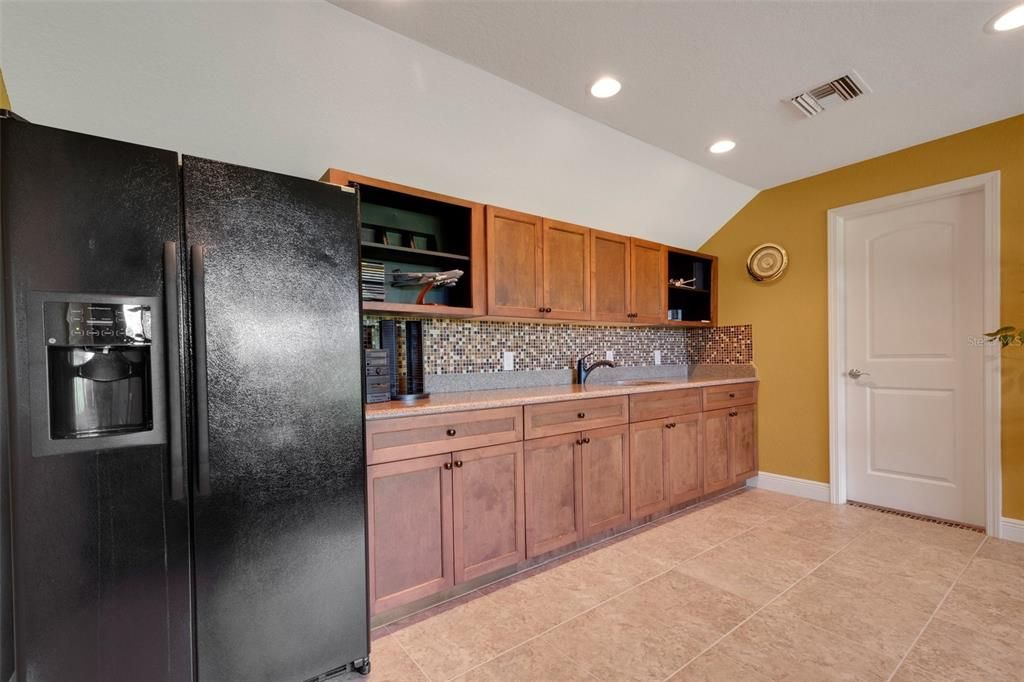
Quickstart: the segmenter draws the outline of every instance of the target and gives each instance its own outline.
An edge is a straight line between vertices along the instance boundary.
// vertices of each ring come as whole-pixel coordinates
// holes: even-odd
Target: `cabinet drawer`
[[[605,398],[597,398],[531,405],[526,406],[524,415],[526,439],[536,438],[628,423],[628,396],[615,396]]]
[[[640,394],[630,396],[630,422],[638,422],[697,413],[701,412],[701,394],[700,389],[693,388]]]
[[[493,445],[515,442],[523,439],[523,413],[521,407],[510,407],[369,421],[366,425],[367,453],[367,464],[376,464]]]
[[[757,383],[752,382],[748,383],[732,384],[703,388],[703,410],[707,411],[740,405],[753,404],[757,399]]]

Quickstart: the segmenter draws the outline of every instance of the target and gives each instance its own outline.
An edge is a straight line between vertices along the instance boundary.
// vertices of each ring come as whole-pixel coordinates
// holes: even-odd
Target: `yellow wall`
[[[700,249],[720,256],[719,325],[753,324],[754,358],[762,381],[759,412],[761,470],[823,482],[829,479],[827,344],[827,211],[832,208],[991,171],[1001,170],[1001,294],[1003,323],[1024,327],[1024,116],[1018,116],[761,192]],[[1002,430],[1004,516],[1024,520],[1024,349],[1018,346],[1003,352],[1003,399]],[[790,269],[779,282],[754,283],[745,272],[745,261],[752,248],[763,242],[777,242],[789,251]]]

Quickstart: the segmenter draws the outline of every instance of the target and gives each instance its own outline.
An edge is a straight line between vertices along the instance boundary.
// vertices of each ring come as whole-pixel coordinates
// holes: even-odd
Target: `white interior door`
[[[984,426],[984,349],[975,341],[984,330],[984,191],[980,190],[905,206],[845,220],[843,229],[846,303],[845,336],[845,414],[848,499],[983,526],[986,520]]]

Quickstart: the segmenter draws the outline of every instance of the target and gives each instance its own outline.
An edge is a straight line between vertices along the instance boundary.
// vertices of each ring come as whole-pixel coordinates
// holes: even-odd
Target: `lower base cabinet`
[[[702,480],[703,474],[700,416],[696,413],[630,424],[630,510],[632,519],[643,518],[697,498],[703,494]]]
[[[628,426],[622,425],[525,441],[526,535],[527,556],[533,558],[629,522],[629,449]]]
[[[462,582],[515,564],[525,559],[523,460],[522,442],[368,466],[368,487],[371,614],[377,614],[436,593]]]
[[[704,458],[704,494],[723,489],[755,475],[758,467],[756,437],[756,405],[743,405],[735,407],[711,411],[702,413]]]
[[[369,577],[371,613],[376,614],[436,593],[454,585],[452,505],[452,455],[437,455],[367,467],[368,533],[371,571]]]

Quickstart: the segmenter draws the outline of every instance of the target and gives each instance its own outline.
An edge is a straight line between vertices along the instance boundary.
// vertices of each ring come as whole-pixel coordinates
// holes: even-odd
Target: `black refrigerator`
[[[322,183],[36,125],[8,116],[0,117],[0,257],[2,451],[0,525],[1,675],[27,681],[308,680],[369,665],[365,487],[357,200],[351,191]]]

